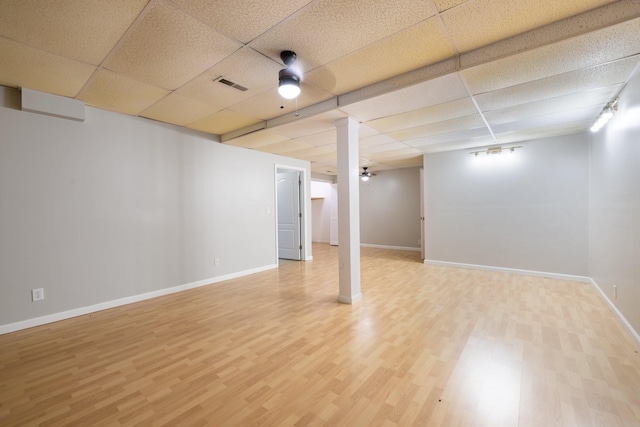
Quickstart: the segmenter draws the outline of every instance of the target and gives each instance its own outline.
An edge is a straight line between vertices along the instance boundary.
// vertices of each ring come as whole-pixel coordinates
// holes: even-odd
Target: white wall
[[[86,121],[82,123],[15,110],[19,100],[17,91],[0,87],[0,326],[199,281],[275,266],[275,164],[303,167],[310,178],[308,162],[215,143],[202,134],[169,125],[86,107]],[[30,289],[44,287],[46,300],[32,303]],[[312,254],[308,239],[307,256]],[[214,267],[214,257],[221,261]]]
[[[329,243],[330,239],[330,221],[331,199],[331,183],[324,181],[315,181],[311,181],[312,213],[312,242]]]
[[[589,215],[590,242],[589,247],[590,267],[588,272],[603,292],[624,316],[636,331],[640,332],[640,73],[637,72],[621,94],[617,112],[609,123],[596,134],[591,134],[590,198]],[[617,299],[614,294],[614,285],[617,286]]]
[[[402,169],[386,170],[380,171],[367,182],[360,181],[360,227],[361,243],[367,245],[384,246],[419,249],[420,229],[420,168],[403,168]]]
[[[583,276],[588,274],[588,142],[585,133],[544,139],[518,144],[524,146],[512,155],[505,155],[475,158],[467,150],[424,155],[425,183],[425,229],[426,259],[430,260]]]

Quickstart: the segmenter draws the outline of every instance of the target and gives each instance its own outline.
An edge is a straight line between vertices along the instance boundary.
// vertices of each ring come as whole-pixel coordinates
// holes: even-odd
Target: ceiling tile
[[[194,78],[241,47],[240,43],[223,36],[197,20],[162,2],[156,2],[139,24],[132,30],[106,63],[107,68],[159,87],[173,90]]]
[[[397,142],[398,141],[394,139],[387,135],[381,134],[365,137],[361,137],[359,140],[359,146],[363,149],[366,147],[370,147]]]
[[[454,52],[450,46],[439,19],[434,17],[368,46],[352,54],[343,57],[327,65],[310,72],[305,75],[306,80],[325,90],[334,94],[341,94],[435,63],[452,56]],[[404,46],[399,51],[398,46]]]
[[[380,152],[370,153],[366,153],[366,157],[371,160],[384,162],[385,161],[414,157],[422,154],[422,152],[415,148],[406,147],[404,148]]]
[[[274,131],[283,135],[293,138],[302,137],[302,136],[316,134],[332,130],[335,131],[335,121],[346,116],[346,114],[338,110],[333,110],[328,112],[319,114],[314,116],[298,120],[273,128]]]
[[[308,160],[311,158],[321,155],[336,153],[337,149],[335,145],[323,145],[294,151],[287,153],[288,156],[296,158]]]
[[[141,116],[168,123],[183,126],[197,121],[216,112],[216,109],[210,106],[188,98],[176,93],[171,94],[152,105],[140,113]]]
[[[225,109],[191,123],[186,126],[189,128],[210,133],[220,135],[248,126],[261,122],[261,120],[245,116],[239,113],[226,109]]]
[[[486,138],[493,139],[488,128],[484,127],[479,128],[469,129],[463,129],[452,132],[403,141],[409,146],[422,148],[422,146],[435,144],[448,143],[452,142],[477,139],[480,138],[484,140]]]
[[[417,127],[397,131],[389,133],[388,135],[400,141],[405,141],[445,133],[449,133],[461,129],[473,129],[487,127],[479,114],[474,114],[467,116],[443,121]]]
[[[108,110],[120,112],[132,115],[136,115],[146,108],[168,95],[169,91],[146,84],[112,72],[104,69],[100,69],[95,73],[78,98],[82,100],[89,105]]]
[[[560,125],[563,123],[573,123],[582,121],[588,124],[582,129],[584,130],[596,119],[603,106],[599,105],[579,109],[548,114],[543,116],[531,117],[505,123],[498,124],[491,126],[495,136],[503,133],[516,132],[522,130],[533,129]]]
[[[518,1],[490,0],[470,0],[458,6],[448,10],[441,15],[453,42],[459,53],[463,53],[489,44],[580,13],[614,2],[616,0],[522,0]]]
[[[0,68],[0,85],[15,87],[25,87],[36,90],[74,98],[95,70],[95,67],[59,56],[28,47],[0,37],[0,56],[2,64]]]
[[[434,2],[440,12],[450,9],[463,3],[468,0],[434,0]]]
[[[624,82],[629,76],[638,62],[640,55],[595,67],[584,69],[563,74],[478,95],[474,97],[480,107],[484,112],[570,94],[614,85]]]
[[[360,153],[365,156],[370,157],[372,153],[378,153],[394,151],[401,150],[409,148],[406,144],[400,142],[394,141],[395,142],[366,146],[360,147]]]
[[[231,106],[265,91],[276,87],[278,82],[278,73],[281,67],[271,60],[249,48],[244,47],[229,56],[193,80],[179,88],[178,92],[193,99],[222,108]],[[233,82],[246,88],[246,92],[218,82],[220,77]]]
[[[72,59],[92,64],[99,65],[144,8],[149,0],[132,0],[115,4],[99,0],[62,0],[58,1],[42,0],[3,0],[0,16],[0,35],[31,46]]]
[[[601,64],[630,56],[640,52],[640,18],[614,26],[532,50],[524,52],[462,71],[464,77],[473,93],[477,94],[516,85],[522,83]]]
[[[294,100],[285,100],[277,93],[277,82],[272,89],[263,92],[251,98],[229,107],[233,110],[248,116],[266,120],[287,114],[325,100],[331,98],[332,95],[316,87],[302,83],[300,95]]]
[[[263,146],[256,147],[257,150],[270,153],[282,155],[294,151],[298,151],[314,147],[313,145],[306,142],[300,141],[295,139],[291,139]]]
[[[334,144],[334,146],[337,142],[337,133],[336,129],[327,131],[313,134],[305,136],[301,136],[297,138],[298,140],[309,144],[313,146],[320,146]]]
[[[558,125],[537,128],[522,130],[496,135],[498,144],[502,144],[539,139],[554,136],[566,135],[576,133],[582,132],[592,123],[581,121],[574,123],[565,123]]]
[[[467,97],[467,92],[458,74],[449,74],[409,87],[372,98],[349,105],[339,107],[344,111],[364,122],[410,111]]]
[[[171,0],[220,32],[244,43],[248,43],[306,5],[311,0],[283,0],[269,1],[243,0],[217,0],[213,6],[211,0]],[[242,25],[238,25],[241,21]]]
[[[559,97],[551,98],[497,110],[495,110],[484,113],[486,119],[490,125],[512,122],[526,118],[542,116],[580,109],[586,107],[597,106],[601,109],[619,90],[622,85],[617,85],[588,91],[575,93]]]
[[[341,0],[316,0],[249,44],[250,46],[266,55],[278,60],[280,51],[286,48],[295,51],[305,72],[309,71],[341,57],[433,16],[437,12],[430,2],[409,2],[398,0],[345,1]]]
[[[394,160],[387,161],[383,160],[379,163],[390,168],[396,168],[419,167],[423,167],[423,154],[413,156]]]
[[[470,149],[472,148],[485,147],[497,144],[497,142],[490,136],[480,136],[482,137],[466,138],[459,140],[458,139],[445,142],[434,142],[428,145],[423,145],[418,147],[422,153],[431,153],[455,150]]]
[[[252,149],[277,143],[288,140],[289,138],[267,130],[262,130],[262,131],[251,133],[225,142],[225,144]]]
[[[455,118],[471,115],[477,112],[475,106],[470,98],[464,98],[436,105],[404,113],[378,119],[367,122],[368,125],[377,129],[382,132],[388,133],[403,129],[416,127]]]

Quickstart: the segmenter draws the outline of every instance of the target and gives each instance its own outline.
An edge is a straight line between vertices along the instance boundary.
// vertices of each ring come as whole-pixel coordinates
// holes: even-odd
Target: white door
[[[331,194],[330,217],[330,245],[338,246],[338,193],[337,184],[331,184]]]
[[[277,189],[278,243],[278,257],[284,259],[301,260],[301,231],[300,184],[301,186],[300,172],[296,171],[288,171],[286,172],[279,172],[277,176]]]

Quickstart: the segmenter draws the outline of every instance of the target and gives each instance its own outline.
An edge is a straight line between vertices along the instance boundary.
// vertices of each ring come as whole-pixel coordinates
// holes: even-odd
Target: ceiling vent
[[[221,77],[217,79],[218,82],[228,86],[234,88],[243,92],[248,90],[248,88],[231,81]]]

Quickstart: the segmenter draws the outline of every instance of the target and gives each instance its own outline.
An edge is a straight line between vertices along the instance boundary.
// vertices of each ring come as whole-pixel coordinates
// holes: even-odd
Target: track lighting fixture
[[[499,155],[505,152],[510,154],[514,153],[516,149],[522,148],[522,146],[515,146],[507,147],[497,146],[493,146],[485,149],[471,152],[470,154],[473,154],[476,158],[482,154],[489,156],[490,155],[495,155],[495,154]]]
[[[603,108],[595,122],[593,124],[591,128],[590,127],[591,132],[597,132],[613,117],[614,111],[617,111],[617,106],[619,98],[617,98],[610,102]]]
[[[279,71],[279,84],[278,91],[281,96],[286,99],[295,99],[300,93],[300,78],[291,67],[297,57],[296,53],[292,51],[286,50],[281,52],[280,56],[286,68]]]

